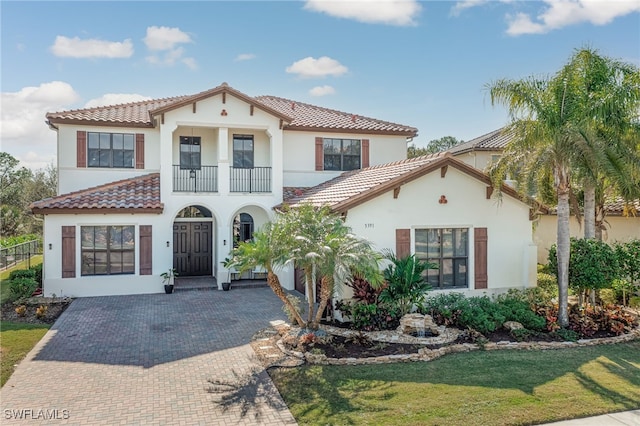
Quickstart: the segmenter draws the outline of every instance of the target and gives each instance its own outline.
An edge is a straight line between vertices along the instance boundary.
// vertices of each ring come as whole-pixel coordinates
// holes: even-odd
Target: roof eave
[[[117,127],[123,127],[146,128],[150,128],[154,127],[152,123],[144,122],[119,122],[109,121],[91,120],[60,118],[51,118],[47,116],[49,123],[54,124],[70,124],[79,125],[94,126]]]
[[[109,208],[105,207],[93,208],[46,208],[32,207],[31,210],[33,214],[45,214],[43,215],[52,214],[163,214],[164,206],[161,207],[149,208]]]
[[[404,131],[394,130],[381,130],[359,129],[332,128],[307,126],[285,125],[284,130],[312,132],[335,133],[360,134],[390,135],[397,136],[416,137],[418,133],[417,129],[409,131],[409,130]]]

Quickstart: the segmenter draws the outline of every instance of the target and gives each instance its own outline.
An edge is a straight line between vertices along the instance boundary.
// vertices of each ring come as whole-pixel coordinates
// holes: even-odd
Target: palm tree
[[[280,299],[294,317],[297,323],[303,328],[306,324],[299,312],[289,299],[285,291],[282,287],[278,277],[273,269],[285,264],[288,260],[285,251],[287,238],[278,222],[268,222],[261,230],[254,232],[252,241],[246,242],[241,242],[237,248],[233,250],[231,264],[241,271],[249,270],[259,266],[264,267],[267,272],[267,283],[272,290]]]
[[[537,182],[553,182],[553,189],[557,198],[557,246],[559,301],[559,324],[564,327],[568,326],[568,268],[570,248],[569,227],[569,198],[571,190],[571,178],[576,156],[590,156],[590,152],[585,146],[578,130],[571,121],[570,109],[566,105],[569,86],[559,79],[529,77],[522,80],[498,80],[488,85],[492,104],[502,104],[508,108],[511,121],[506,130],[513,132],[514,136],[498,162],[492,167],[491,174],[498,189],[508,173],[515,173],[519,184],[518,189],[529,195],[538,190]]]
[[[324,255],[317,269],[320,278],[320,303],[311,327],[317,328],[322,317],[324,311],[335,291],[335,283],[343,283],[351,281],[355,275],[365,279],[375,286],[382,283],[382,275],[379,268],[380,255],[374,251],[371,245],[368,241],[359,238],[351,232],[350,228],[343,223],[342,219],[336,216],[334,220],[334,227],[330,233],[326,235],[322,244],[329,249],[323,251]]]
[[[603,204],[605,179],[615,187],[618,193],[628,200],[640,197],[640,187],[633,165],[640,163],[640,155],[636,146],[638,139],[638,111],[640,107],[640,71],[637,67],[599,55],[597,51],[589,48],[584,48],[576,51],[569,61],[561,70],[556,77],[569,87],[565,101],[567,112],[573,124],[579,131],[591,155],[576,158],[580,178],[584,193],[585,238],[596,238],[596,200]]]

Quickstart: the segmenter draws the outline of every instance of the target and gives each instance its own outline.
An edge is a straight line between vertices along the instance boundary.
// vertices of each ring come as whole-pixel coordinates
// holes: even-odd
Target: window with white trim
[[[427,269],[426,278],[434,289],[463,288],[468,288],[468,274],[469,232],[467,228],[432,228],[428,229],[415,229],[415,254],[418,259],[438,264],[438,269]]]
[[[180,169],[195,170],[201,170],[201,138],[198,136],[180,136]]]

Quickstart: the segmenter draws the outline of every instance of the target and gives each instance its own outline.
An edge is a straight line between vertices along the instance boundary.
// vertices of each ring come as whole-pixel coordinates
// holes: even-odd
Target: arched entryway
[[[186,207],[179,212],[173,223],[173,267],[180,276],[211,276],[213,272],[213,242],[214,224],[211,211],[203,206],[194,205]]]

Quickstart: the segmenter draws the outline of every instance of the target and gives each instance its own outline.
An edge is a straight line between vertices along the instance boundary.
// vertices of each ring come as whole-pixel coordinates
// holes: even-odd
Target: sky
[[[516,79],[553,74],[565,64],[577,48],[590,47],[607,56],[640,66],[640,0],[550,0],[530,1],[508,0],[420,1],[411,0],[303,1],[205,1],[183,2],[159,1],[62,2],[0,1],[1,53],[0,149],[19,159],[23,165],[35,169],[55,163],[56,135],[45,123],[45,113],[50,112],[197,93],[225,83],[250,96],[271,95],[415,127],[420,131],[413,143],[424,147],[429,141],[449,135],[466,141],[504,126],[510,120],[504,107],[492,106],[486,86],[500,78]]]

